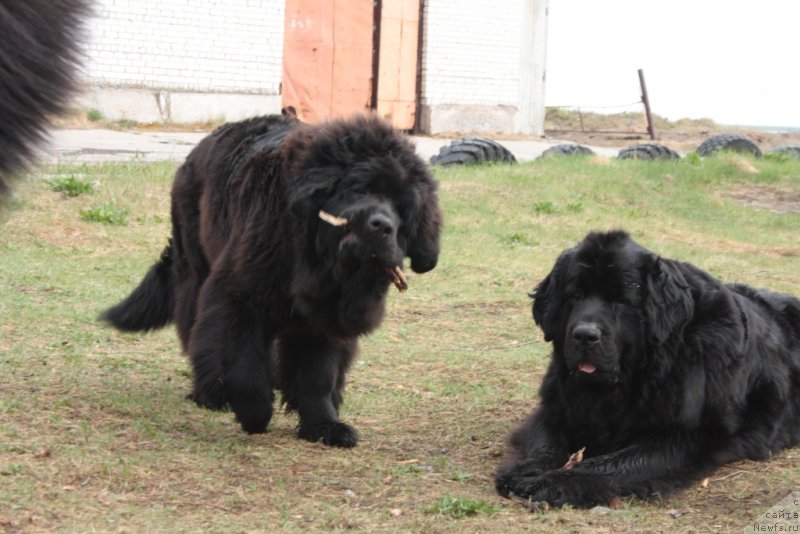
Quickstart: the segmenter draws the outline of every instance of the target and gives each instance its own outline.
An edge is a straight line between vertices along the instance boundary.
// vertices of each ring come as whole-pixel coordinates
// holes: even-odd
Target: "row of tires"
[[[516,163],[516,158],[508,149],[493,140],[477,137],[469,137],[456,140],[441,148],[439,152],[430,159],[431,164],[443,166],[454,165],[465,165],[485,163]],[[747,137],[735,134],[720,134],[708,138],[697,148],[696,153],[703,158],[719,151],[732,151],[749,154],[755,157],[762,157],[762,152],[756,144]],[[656,160],[660,159],[675,160],[680,159],[680,155],[669,147],[654,143],[643,143],[630,146],[619,151],[617,158],[623,159]],[[540,159],[555,156],[594,155],[594,151],[584,145],[568,143],[553,146],[542,152]],[[800,159],[800,146],[780,146],[768,150],[766,154],[779,154]]]

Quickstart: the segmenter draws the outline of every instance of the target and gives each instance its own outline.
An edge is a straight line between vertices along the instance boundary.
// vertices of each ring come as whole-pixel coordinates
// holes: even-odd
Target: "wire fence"
[[[576,111],[578,114],[580,129],[547,129],[553,132],[571,132],[592,133],[615,134],[648,134],[653,141],[657,138],[650,108],[648,95],[644,78],[643,70],[639,68],[638,72],[641,91],[641,100],[625,104],[596,106],[579,105],[559,106],[547,106],[545,110],[554,109],[567,109]],[[643,106],[644,122],[645,131],[627,130],[595,130],[586,128],[584,113],[590,110],[602,110],[607,113],[610,110],[621,110],[633,108],[635,106]]]

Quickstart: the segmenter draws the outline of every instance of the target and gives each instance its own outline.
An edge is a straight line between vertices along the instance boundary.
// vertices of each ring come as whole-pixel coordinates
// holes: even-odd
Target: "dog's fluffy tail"
[[[91,12],[90,0],[25,0],[25,1],[0,1],[0,110],[0,198],[9,193],[11,181],[28,168],[30,163],[35,159],[37,148],[43,143],[54,116],[64,114],[79,86],[78,64],[82,58],[82,51],[84,24]]]
[[[173,247],[171,241],[164,250],[160,258],[148,271],[142,281],[125,300],[105,311],[100,315],[100,319],[109,323],[118,329],[124,331],[145,331],[161,328],[171,321],[175,304],[174,277],[172,264],[173,258]]]

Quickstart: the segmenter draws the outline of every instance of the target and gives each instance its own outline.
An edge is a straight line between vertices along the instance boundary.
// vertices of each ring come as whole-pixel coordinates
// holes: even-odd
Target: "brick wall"
[[[438,104],[517,105],[518,92],[522,22],[520,16],[523,0],[503,0],[494,2],[483,0],[427,0],[424,13],[423,92],[425,104],[434,105]]]
[[[279,112],[286,0],[96,0],[96,17],[91,21],[86,68],[87,91],[82,106],[101,110],[108,118],[129,118],[143,122],[160,121],[231,120],[261,113]],[[421,115],[416,119],[424,132],[484,132],[541,133],[543,114],[544,40],[548,0],[425,0],[422,42]]]
[[[86,73],[89,84],[196,91],[278,94],[281,76],[284,18],[284,0],[96,0],[96,16],[91,22]]]
[[[547,7],[549,0],[503,0],[491,2],[484,0],[426,0],[424,6],[421,113],[419,119],[422,130],[429,132],[483,132],[541,134],[543,130],[543,102]]]

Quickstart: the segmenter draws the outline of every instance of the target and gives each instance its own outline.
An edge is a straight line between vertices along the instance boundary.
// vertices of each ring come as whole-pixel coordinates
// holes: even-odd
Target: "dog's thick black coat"
[[[590,233],[578,246],[563,252],[533,295],[533,318],[553,346],[552,359],[540,389],[541,404],[511,437],[509,458],[496,474],[496,487],[502,495],[512,494],[535,501],[590,507],[618,496],[634,494],[645,497],[681,487],[719,465],[738,459],[761,460],[800,441],[800,301],[793,297],[751,287],[725,284],[690,264],[661,258],[633,242],[622,230],[608,233]],[[569,456],[585,446],[585,460],[570,469],[564,468]]]
[[[181,341],[193,365],[194,387],[192,398],[200,405],[217,409],[230,406],[246,432],[264,432],[272,415],[273,389],[279,389],[287,408],[299,411],[299,437],[345,448],[357,444],[356,430],[337,418],[347,372],[356,351],[358,337],[375,329],[382,320],[387,292],[392,281],[388,268],[400,266],[407,255],[412,269],[422,274],[437,264],[442,220],[434,180],[408,139],[371,114],[321,125],[300,124],[290,113],[224,125],[200,142],[177,172],[172,191],[172,239],[159,260],[126,300],[106,311],[102,317],[123,331],[148,330],[175,321]],[[348,220],[347,226],[334,226],[319,219],[320,209]]]
[[[34,158],[37,147],[41,144],[54,116],[65,112],[78,86],[77,66],[80,60],[83,25],[89,13],[89,0],[0,0],[0,195],[8,194],[11,180],[22,171]]]

